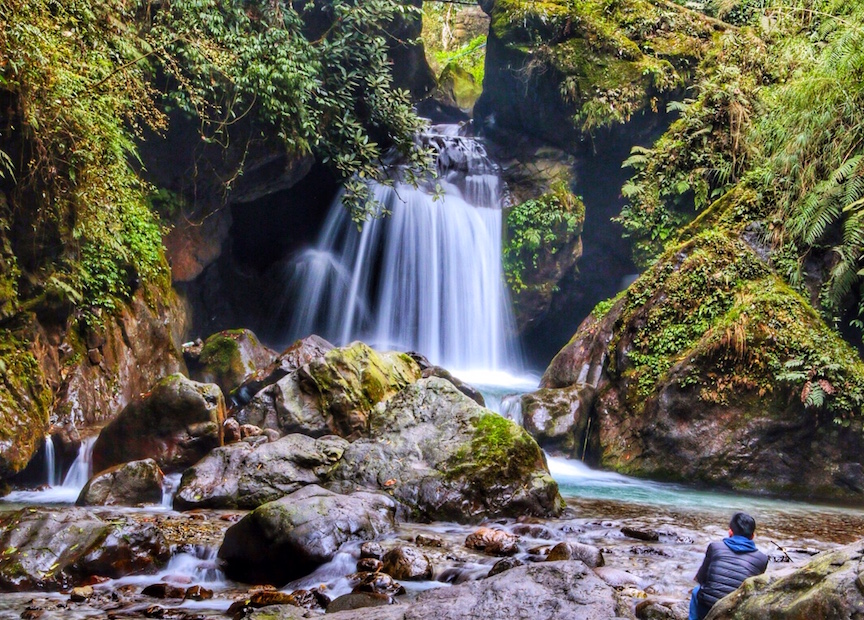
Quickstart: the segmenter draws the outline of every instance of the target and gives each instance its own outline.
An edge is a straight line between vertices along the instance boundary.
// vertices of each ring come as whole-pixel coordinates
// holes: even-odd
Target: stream
[[[316,245],[292,258],[293,275],[286,280],[286,298],[296,304],[294,324],[286,326],[285,341],[316,332],[341,345],[360,338],[379,348],[418,351],[482,392],[489,408],[520,423],[519,395],[536,389],[540,377],[523,373],[518,347],[511,339],[513,321],[501,269],[501,227],[505,196],[497,169],[479,145],[452,126],[436,128],[423,138],[439,152],[437,187],[375,187],[374,194],[393,216],[373,221],[359,234],[342,205],[336,202]],[[816,552],[858,539],[864,528],[864,511],[744,496],[632,478],[590,469],[580,462],[549,456],[548,465],[569,508],[559,519],[496,520],[493,524],[520,536],[518,559],[524,562],[540,561],[551,546],[567,539],[600,547],[608,566],[635,575],[634,602],[647,592],[656,597],[686,601],[707,544],[725,536],[730,515],[740,510],[750,512],[757,520],[756,543],[773,558],[768,570],[803,564]],[[226,580],[215,558],[225,530],[240,518],[244,511],[197,510],[180,514],[170,507],[180,476],[167,476],[161,504],[135,508],[90,508],[100,518],[120,517],[159,526],[172,546],[173,558],[158,574],[131,576],[94,584],[95,596],[83,603],[70,602],[68,593],[23,592],[0,595],[0,619],[37,618],[124,618],[128,617],[223,618],[233,602],[249,595],[250,587]],[[421,591],[484,577],[498,559],[466,549],[463,541],[477,527],[451,523],[404,524],[383,545],[414,541],[419,534],[437,543],[423,548],[434,566],[432,580],[404,583],[407,599]],[[0,511],[47,504],[62,509],[73,504],[92,473],[92,439],[85,442],[63,481],[50,437],[45,452],[47,478],[41,489],[16,490],[0,500]],[[284,592],[321,586],[330,598],[352,591],[347,575],[355,572],[359,545],[347,545],[328,563],[302,579],[285,585]],[[211,600],[167,602],[140,594],[144,587],[159,582],[202,587],[214,592]],[[646,541],[624,533],[622,528],[655,534],[657,541]]]

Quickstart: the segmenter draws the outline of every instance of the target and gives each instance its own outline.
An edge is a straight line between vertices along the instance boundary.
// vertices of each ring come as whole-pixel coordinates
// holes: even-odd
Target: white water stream
[[[423,137],[437,152],[438,179],[422,181],[418,188],[397,180],[392,187],[375,183],[371,185],[373,196],[391,215],[365,223],[359,233],[339,197],[334,202],[316,246],[300,254],[293,262],[289,286],[298,301],[288,336],[289,341],[316,332],[339,346],[360,339],[382,350],[413,350],[450,369],[477,369],[508,372],[521,367],[520,355],[512,340],[512,317],[502,269],[502,184],[497,167],[488,159],[482,146],[471,138],[457,136],[456,126],[442,126]]]

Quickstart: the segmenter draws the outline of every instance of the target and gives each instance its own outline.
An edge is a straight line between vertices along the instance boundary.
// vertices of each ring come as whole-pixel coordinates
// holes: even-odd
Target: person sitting
[[[715,603],[738,588],[748,578],[762,573],[767,569],[768,557],[758,549],[753,541],[755,530],[755,519],[747,513],[738,512],[732,518],[729,524],[729,537],[709,544],[702,564],[694,579],[700,584],[693,589],[690,605],[689,620],[703,620]]]

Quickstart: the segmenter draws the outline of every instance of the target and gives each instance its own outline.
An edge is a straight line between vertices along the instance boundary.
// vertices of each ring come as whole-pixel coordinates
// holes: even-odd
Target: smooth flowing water
[[[450,369],[515,370],[522,364],[512,337],[513,323],[502,271],[502,209],[504,198],[499,171],[476,140],[457,135],[456,126],[441,126],[422,137],[437,153],[437,179],[426,179],[416,186],[395,179],[392,186],[371,183],[372,194],[389,215],[365,223],[360,232],[340,200],[335,200],[316,246],[300,254],[291,264],[288,287],[297,301],[288,341],[316,332],[340,346],[359,339],[383,350],[413,350]]]

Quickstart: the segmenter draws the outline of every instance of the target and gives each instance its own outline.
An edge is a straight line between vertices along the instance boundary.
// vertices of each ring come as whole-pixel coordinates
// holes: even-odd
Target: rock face
[[[131,403],[117,417],[103,429],[94,445],[93,457],[94,471],[101,471],[114,465],[132,460],[153,458],[165,472],[174,471],[191,465],[222,443],[222,425],[225,414],[225,403],[220,388],[213,384],[196,383],[178,374],[159,381],[149,393]]]
[[[103,471],[89,480],[80,493],[77,504],[82,506],[107,505],[133,506],[146,503],[159,504],[162,498],[162,487],[164,476],[156,461],[148,459],[121,464]]]
[[[864,616],[864,593],[862,589],[862,559],[864,555],[864,541],[858,541],[850,545],[818,555],[801,569],[771,572],[748,580],[737,590],[717,603],[705,620],[726,618],[733,620],[760,620],[764,618],[775,620],[801,620],[813,618],[824,620],[842,620]]]
[[[0,514],[0,545],[4,550],[0,557],[0,591],[38,590],[59,590],[78,585],[91,576],[118,578],[128,574],[154,571],[170,558],[170,549],[161,533],[152,525],[145,526],[119,521],[105,522],[83,509],[64,509],[60,512],[46,509],[29,508]]]
[[[195,348],[184,353],[191,379],[203,383],[217,383],[227,399],[230,393],[258,370],[268,367],[277,357],[275,352],[261,344],[256,335],[246,329],[222,331],[207,338],[199,350]]]
[[[247,515],[227,531],[218,555],[228,578],[250,583],[266,583],[281,586],[291,580],[307,574],[333,557],[341,545],[349,541],[369,540],[394,530],[395,502],[382,493],[361,492],[345,495],[336,494],[315,485],[309,485],[279,500],[265,504]]]
[[[649,108],[652,96],[675,87],[686,77],[690,66],[709,46],[715,24],[694,11],[688,11],[669,3],[660,4],[641,0],[625,0],[603,11],[588,3],[572,3],[561,0],[539,3],[522,0],[490,0],[480,4],[492,19],[488,42],[483,94],[475,107],[475,122],[486,129],[507,128],[528,134],[566,149],[580,148],[581,129],[626,121],[632,114]]]
[[[379,353],[362,343],[356,342],[346,347],[327,351],[323,357],[313,359],[268,388],[260,392],[236,416],[241,423],[251,423],[263,428],[273,428],[284,433],[297,432],[313,436],[333,434],[354,440],[368,429],[368,417],[374,406],[420,378],[420,368],[408,355],[400,353]]]
[[[308,484],[322,484],[349,444],[345,440],[332,436],[316,439],[305,435],[293,434],[274,442],[265,443],[245,441],[215,449],[193,466],[185,471],[174,500],[174,509],[185,510],[197,508],[244,508],[251,509],[289,494]]]
[[[614,590],[594,574],[592,570],[579,561],[552,562],[516,567],[487,579],[465,583],[451,588],[437,588],[421,593],[412,603],[340,612],[332,615],[333,620],[481,620],[495,618],[506,618],[516,620],[557,620],[568,618],[583,620],[606,620],[624,616],[616,602]],[[299,620],[304,610],[288,606],[279,606],[253,613],[249,619]]]
[[[655,478],[706,482],[713,485],[806,498],[860,499],[864,486],[860,432],[846,432],[833,420],[859,428],[853,414],[864,401],[864,366],[857,354],[828,327],[802,297],[783,284],[749,246],[728,233],[705,231],[669,251],[612,304],[606,304],[584,322],[574,338],[555,358],[541,381],[544,387],[555,388],[582,382],[597,386],[588,458],[620,472]]]
[[[479,406],[447,381],[434,377],[418,381],[374,409],[369,420],[371,438],[360,439],[348,445],[329,486],[343,492],[357,488],[381,488],[396,498],[407,513],[401,516],[410,520],[445,520],[468,522],[496,516],[555,515],[561,510],[562,504],[556,484],[550,476],[540,448],[520,426]]]

